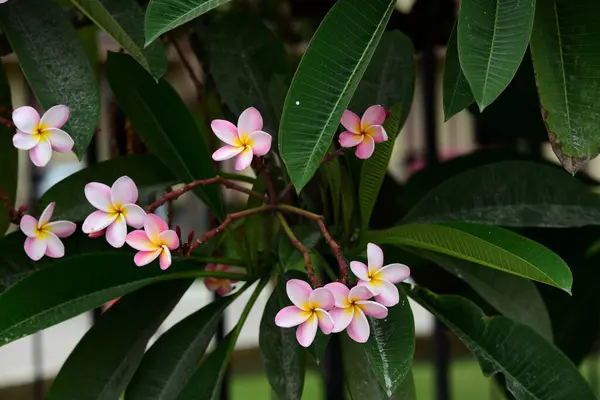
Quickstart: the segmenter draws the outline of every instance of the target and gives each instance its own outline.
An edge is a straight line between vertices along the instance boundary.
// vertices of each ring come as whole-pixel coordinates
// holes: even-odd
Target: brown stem
[[[261,168],[261,170],[260,171],[265,181],[267,187],[267,191],[269,198],[270,204],[273,204],[277,202],[278,198],[272,181],[270,178],[267,168]]]
[[[0,116],[0,124],[1,124],[9,128],[14,128],[14,123],[11,121]]]
[[[287,223],[287,222],[281,213],[277,213],[277,216],[280,221],[283,228],[290,241],[295,248],[302,253],[306,269],[313,288],[321,287],[321,284],[318,278],[315,274],[313,266],[310,257],[310,250],[299,241]]]
[[[8,214],[9,220],[12,224],[19,225],[22,217],[27,210],[27,206],[22,206],[17,209],[13,206],[9,196],[0,188],[0,203],[2,203],[6,209]]]
[[[204,86],[200,80],[196,75],[191,65],[187,59],[183,50],[180,46],[175,38],[171,38],[170,41],[175,49],[181,61],[183,66],[187,72],[190,79],[196,88],[197,94],[198,99],[201,104],[203,103],[203,90]]]

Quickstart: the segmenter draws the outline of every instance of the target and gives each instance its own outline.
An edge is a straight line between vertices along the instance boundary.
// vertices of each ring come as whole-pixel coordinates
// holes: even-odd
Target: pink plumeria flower
[[[29,156],[34,165],[40,167],[44,167],[50,161],[53,150],[57,152],[68,152],[73,148],[74,142],[69,134],[60,129],[67,121],[71,112],[68,107],[64,105],[57,105],[49,109],[41,118],[37,111],[33,107],[25,106],[15,109],[12,115],[13,122],[17,128],[17,132],[13,137],[13,144],[16,148],[24,150],[29,150]]]
[[[40,217],[39,221],[29,215],[24,215],[20,222],[20,230],[28,237],[25,241],[24,249],[29,258],[35,261],[39,260],[45,255],[52,258],[60,258],[64,256],[65,252],[64,246],[60,238],[65,238],[73,234],[76,229],[76,224],[69,221],[61,221],[49,222],[52,217],[56,203],[52,202],[45,208]]]
[[[300,325],[296,332],[297,339],[301,346],[306,347],[310,346],[316,335],[318,326],[326,334],[330,334],[334,328],[334,322],[328,311],[333,308],[335,303],[334,298],[330,291],[324,288],[318,288],[313,290],[309,284],[304,281],[296,279],[292,279],[287,282],[286,289],[289,298],[294,305],[286,307],[279,311],[275,318],[276,325],[283,328],[288,328]]]
[[[132,179],[126,176],[122,176],[110,187],[104,184],[96,182],[92,182],[87,184],[84,189],[86,198],[92,205],[98,209],[87,217],[83,224],[82,229],[84,233],[89,234],[97,233],[100,236],[99,232],[105,230],[106,238],[109,244],[116,248],[120,248],[124,245],[127,234],[127,225],[132,227],[138,229],[143,227],[146,214],[142,208],[135,204],[138,198],[138,190]]]
[[[348,130],[341,133],[339,137],[339,142],[341,146],[346,148],[357,147],[355,153],[358,158],[363,159],[369,158],[374,152],[375,143],[384,142],[388,140],[388,136],[382,125],[386,118],[386,111],[381,105],[375,105],[368,108],[363,115],[361,120],[356,114],[349,110],[345,111],[341,120],[341,124]]]
[[[352,271],[359,279],[358,284],[368,287],[375,296],[375,300],[386,307],[390,307],[399,303],[399,293],[395,284],[402,282],[410,276],[410,268],[402,264],[396,263],[383,266],[384,258],[383,251],[375,244],[369,243],[367,247],[368,266],[361,262],[357,261],[351,261],[350,266]]]
[[[254,156],[262,156],[268,153],[271,147],[272,138],[270,134],[262,131],[263,125],[263,120],[261,114],[257,109],[250,107],[243,112],[239,117],[237,127],[231,122],[224,120],[214,120],[211,124],[211,128],[218,138],[227,145],[222,147],[213,153],[212,158],[216,161],[223,161],[237,156],[235,167],[236,170],[244,170],[250,165]]]
[[[204,279],[204,283],[208,290],[215,292],[221,296],[224,296],[232,292],[234,288],[234,284],[238,282],[235,280],[209,277]],[[242,269],[222,264],[209,264],[205,266],[205,270],[210,271],[217,271],[237,273],[243,274]]]
[[[161,270],[166,270],[171,264],[172,260],[170,251],[177,249],[180,245],[179,238],[174,230],[170,230],[166,222],[161,218],[154,214],[147,214],[143,225],[145,230],[137,230],[132,232],[127,235],[126,240],[127,244],[138,251],[133,260],[137,266],[143,266],[148,264],[158,258]]]
[[[383,319],[387,317],[388,311],[386,307],[374,301],[368,300],[374,295],[367,286],[356,286],[350,289],[345,285],[339,282],[333,282],[324,286],[333,294],[335,301],[335,308],[330,311],[330,314],[333,319],[335,326],[333,330],[334,333],[340,332],[346,329],[350,338],[359,343],[365,343],[368,339],[370,335],[370,329],[367,316],[378,319]]]

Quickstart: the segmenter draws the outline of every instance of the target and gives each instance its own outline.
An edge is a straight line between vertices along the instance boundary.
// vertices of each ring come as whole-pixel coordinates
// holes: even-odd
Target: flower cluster
[[[350,338],[358,342],[365,343],[371,334],[367,317],[379,319],[385,319],[388,314],[388,308],[399,303],[399,293],[395,284],[399,283],[408,278],[410,274],[409,267],[396,263],[383,266],[383,251],[376,245],[369,242],[367,250],[368,266],[356,261],[351,263],[351,268],[359,280],[357,286],[350,288],[340,282],[329,283],[322,288],[312,289],[308,283],[297,279],[292,279],[287,282],[286,292],[293,305],[284,308],[276,315],[275,324],[283,328],[298,327],[296,334],[298,342],[304,347],[310,346],[316,335],[318,326],[324,334],[336,333],[346,330]]]

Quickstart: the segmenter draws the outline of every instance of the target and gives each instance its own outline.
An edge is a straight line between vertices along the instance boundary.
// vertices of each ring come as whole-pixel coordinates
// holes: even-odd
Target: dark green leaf
[[[461,2],[457,28],[458,44],[458,49],[462,70],[470,85],[473,96],[482,110],[494,101],[510,83],[516,72],[522,60],[530,40],[535,12],[535,0],[465,0]]]
[[[483,372],[487,376],[502,373],[506,379],[508,389],[518,400],[525,399],[554,400],[597,399],[585,380],[564,354],[529,327],[517,323],[503,316],[488,317],[476,306],[467,299],[456,296],[441,296],[434,294],[423,288],[417,287],[408,294],[441,320],[477,357]]]
[[[113,400],[120,397],[143,357],[149,340],[189,287],[194,280],[185,280],[181,281],[165,282],[144,288],[121,299],[103,315],[101,319],[89,330],[70,355],[61,369],[46,397],[49,400],[77,399]]]
[[[18,0],[3,4],[0,16],[0,28],[7,36],[31,87],[42,106],[47,109],[58,104],[67,105],[71,111],[69,120],[63,129],[71,135],[75,142],[74,151],[81,160],[94,133],[99,118],[99,94],[94,73],[81,43],[69,20],[55,1],[41,0]]]
[[[198,363],[204,354],[209,344],[212,339],[225,310],[236,296],[230,296],[221,298],[192,314],[165,332],[147,352],[127,389],[125,396],[128,400],[158,400],[175,399],[190,377],[198,367]]]
[[[325,352],[329,343],[330,335],[325,335],[322,331],[318,330],[315,339],[311,345],[307,349],[307,351],[310,355],[317,365],[321,365],[324,361],[325,357]]]
[[[0,168],[2,172],[0,174],[0,195],[6,196],[11,205],[15,206],[17,188],[18,174],[18,152],[12,143],[12,138],[13,130],[0,123]],[[10,87],[2,64],[0,61],[0,108],[9,112],[12,108]],[[0,201],[0,237],[3,237],[9,225],[8,211],[5,206],[4,202]]]
[[[466,108],[474,102],[474,98],[467,80],[462,71],[459,58],[456,28],[456,22],[450,36],[446,49],[446,54],[444,66],[443,85],[443,96],[444,118],[445,122],[449,120],[454,115]]]
[[[286,165],[290,177],[298,192],[307,184],[317,170],[335,134],[341,118],[369,63],[396,3],[395,0],[339,0],[333,7],[322,22],[314,36],[307,51],[301,61],[286,98],[279,136],[280,153]]]
[[[131,55],[149,72],[158,80],[167,71],[167,61],[165,47],[160,41],[144,48],[144,11],[135,0],[71,0],[83,13],[108,34],[125,50]]]
[[[191,114],[181,99],[168,82],[163,79],[156,83],[151,76],[130,57],[123,54],[109,53],[107,65],[107,77],[118,101],[140,135],[152,151],[174,174],[180,181],[189,182],[215,176],[215,170],[212,164],[209,148]],[[224,218],[217,185],[197,187],[194,191],[211,209],[220,219]]]
[[[372,243],[400,245],[433,251],[486,266],[558,287],[570,293],[572,282],[572,277],[569,267],[560,257],[542,245],[510,231],[497,227],[455,222],[429,223],[402,225],[386,230],[369,232],[368,239]]]

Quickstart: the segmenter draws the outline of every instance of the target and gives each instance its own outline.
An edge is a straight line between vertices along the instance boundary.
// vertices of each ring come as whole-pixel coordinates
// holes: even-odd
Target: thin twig
[[[1,124],[9,128],[14,128],[15,126],[13,122],[0,116],[0,124]]]
[[[198,101],[203,105],[203,92],[204,86],[200,80],[196,75],[191,65],[187,59],[183,50],[180,46],[175,38],[171,38],[170,41],[175,49],[181,61],[184,68],[187,72],[190,79],[196,88]]]
[[[267,187],[267,191],[269,198],[270,204],[275,204],[278,200],[278,198],[272,181],[270,178],[267,168],[262,168],[261,171],[262,176],[265,181]]]
[[[318,278],[315,274],[313,266],[310,257],[310,250],[299,241],[291,229],[284,217],[281,213],[277,213],[277,216],[281,223],[283,229],[292,244],[297,250],[301,252],[303,256],[306,269],[313,288],[316,288],[321,286],[320,282]]]

